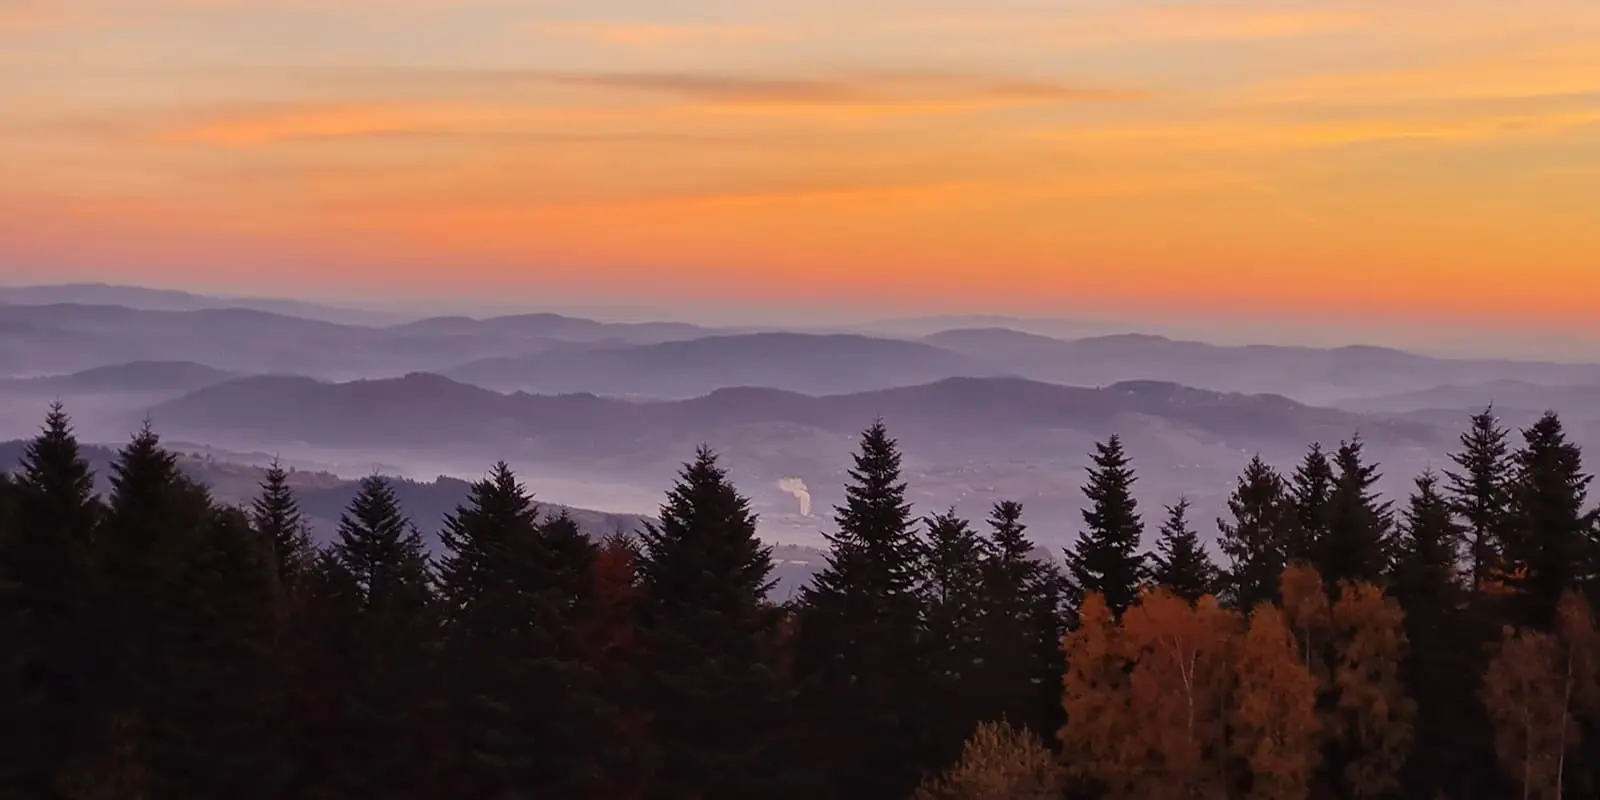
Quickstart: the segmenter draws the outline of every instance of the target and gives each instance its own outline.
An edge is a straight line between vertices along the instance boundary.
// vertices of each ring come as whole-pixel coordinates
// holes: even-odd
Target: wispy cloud
[[[933,74],[873,74],[820,77],[765,77],[689,72],[565,73],[531,72],[440,73],[410,85],[426,85],[438,92],[441,83],[459,88],[479,83],[519,88],[526,96],[508,96],[499,102],[423,101],[354,101],[350,103],[200,111],[175,115],[177,122],[157,137],[166,143],[253,147],[296,141],[400,136],[450,136],[551,133],[617,134],[619,128],[665,137],[692,134],[704,140],[716,132],[677,130],[695,117],[710,114],[750,114],[900,116],[974,113],[991,109],[1137,100],[1145,95],[1136,91],[1084,88],[1044,81]],[[579,94],[550,98],[550,90],[577,90]]]
[[[1128,6],[1123,7],[1064,10],[1029,14],[988,13],[920,16],[890,23],[891,27],[968,36],[1004,36],[1035,44],[1045,42],[1087,46],[1169,42],[1280,40],[1356,30],[1371,21],[1371,14],[1354,10],[1303,8],[1250,8],[1196,5],[1172,6]]]
[[[533,34],[542,37],[577,40],[586,42],[626,47],[659,47],[671,45],[705,46],[773,42],[787,38],[793,34],[771,26],[740,24],[675,24],[638,22],[560,21],[535,23],[532,27]]]
[[[75,9],[64,3],[60,4],[33,2],[26,0],[10,0],[0,6],[0,36],[26,34],[91,27],[106,24],[105,16],[81,9]]]

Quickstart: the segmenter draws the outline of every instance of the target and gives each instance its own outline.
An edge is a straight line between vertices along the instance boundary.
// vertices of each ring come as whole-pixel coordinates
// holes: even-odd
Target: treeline
[[[1600,641],[1590,616],[1600,541],[1580,452],[1551,414],[1514,439],[1488,411],[1473,419],[1447,474],[1425,474],[1398,510],[1372,490],[1380,475],[1356,438],[1329,452],[1316,446],[1287,474],[1257,459],[1241,475],[1212,556],[1182,500],[1163,510],[1149,551],[1133,466],[1116,437],[1097,446],[1087,480],[1084,526],[1061,567],[1036,560],[1019,503],[1003,502],[978,526],[948,511],[914,519],[895,442],[880,422],[862,436],[825,567],[792,604],[771,603],[772,552],[756,538],[756,517],[709,449],[697,451],[666,496],[658,521],[631,536],[591,541],[567,517],[546,515],[503,463],[446,520],[436,561],[383,478],[364,480],[328,548],[315,547],[283,469],[272,469],[250,508],[224,508],[187,477],[151,430],[137,433],[111,464],[110,491],[100,498],[64,411],[54,408],[15,474],[0,477],[0,798],[1068,798],[1588,798],[1600,793]]]

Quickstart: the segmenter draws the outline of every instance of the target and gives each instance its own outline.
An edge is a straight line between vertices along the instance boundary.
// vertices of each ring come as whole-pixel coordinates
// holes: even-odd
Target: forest
[[[227,508],[189,478],[148,426],[119,450],[102,497],[65,410],[56,405],[0,492],[0,798],[647,798],[1080,799],[1571,798],[1600,796],[1600,641],[1592,617],[1600,534],[1581,455],[1553,413],[1522,431],[1506,430],[1491,409],[1470,419],[1446,470],[1418,475],[1410,497],[1390,501],[1373,490],[1380,474],[1357,435],[1284,468],[1255,459],[1239,478],[1223,520],[1197,521],[1182,497],[1157,510],[1134,501],[1137,470],[1116,436],[1097,444],[1085,481],[1083,526],[1058,563],[1037,559],[1021,504],[1001,501],[977,523],[949,511],[917,517],[907,499],[899,445],[881,420],[860,436],[844,502],[833,512],[827,564],[793,602],[771,601],[772,550],[756,536],[756,515],[709,447],[693,453],[666,494],[657,519],[633,533],[592,541],[566,516],[545,513],[506,463],[495,465],[444,523],[442,554],[433,558],[384,477],[366,478],[327,546],[316,545],[283,469],[270,470],[253,504]]]

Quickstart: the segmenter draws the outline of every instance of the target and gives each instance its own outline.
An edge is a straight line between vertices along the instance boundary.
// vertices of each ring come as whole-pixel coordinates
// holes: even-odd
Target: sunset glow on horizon
[[[1522,326],[1573,336],[1600,335],[1600,5],[1591,0],[1390,0],[1197,2],[1040,0],[691,0],[671,4],[626,0],[0,0],[0,283],[108,281],[286,295],[504,297],[785,305],[873,298],[887,309],[1355,317]]]

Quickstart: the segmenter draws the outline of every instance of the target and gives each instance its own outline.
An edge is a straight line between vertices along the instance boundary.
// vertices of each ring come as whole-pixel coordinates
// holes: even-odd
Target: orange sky
[[[1282,0],[1226,3],[1141,0],[683,0],[0,0],[0,281],[16,283],[87,279],[320,297],[458,297],[529,303],[577,299],[812,307],[854,296],[893,314],[926,309],[1061,313],[1475,320],[1600,336],[1600,4],[1590,0]]]

